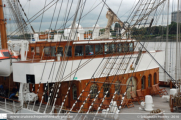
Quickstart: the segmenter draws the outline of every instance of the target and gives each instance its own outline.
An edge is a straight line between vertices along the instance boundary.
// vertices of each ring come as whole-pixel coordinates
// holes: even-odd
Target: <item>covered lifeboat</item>
[[[12,72],[12,62],[14,62],[18,60],[18,55],[14,52],[13,51],[11,52],[8,50],[0,50],[0,76],[4,76],[5,77],[9,76]]]

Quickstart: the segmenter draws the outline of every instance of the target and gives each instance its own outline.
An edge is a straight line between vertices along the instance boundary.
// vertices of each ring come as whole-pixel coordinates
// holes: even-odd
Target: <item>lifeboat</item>
[[[18,56],[17,55],[14,51],[10,52],[9,50],[0,50],[0,76],[8,77],[12,72],[12,62],[16,62],[18,60]]]

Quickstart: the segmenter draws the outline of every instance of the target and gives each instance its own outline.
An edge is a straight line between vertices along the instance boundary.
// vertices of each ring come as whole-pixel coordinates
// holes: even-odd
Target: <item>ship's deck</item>
[[[153,108],[154,110],[159,109],[163,111],[162,113],[156,114],[150,114],[150,112],[141,110],[138,108],[142,106],[137,103],[139,102],[134,102],[134,107],[130,108],[126,108],[128,107],[121,109],[121,114],[119,114],[117,115],[113,113],[111,114],[101,114],[97,115],[93,114],[81,114],[79,115],[75,114],[70,114],[77,117],[75,118],[92,118],[103,119],[107,118],[108,119],[118,119],[137,120],[152,120],[148,118],[150,117],[154,117],[151,119],[158,120],[172,120],[172,119],[176,120],[180,120],[181,116],[181,114],[178,114],[178,112],[171,113],[170,111],[169,102],[167,102],[159,96],[158,95],[156,96],[152,96],[153,98],[153,102],[154,106]],[[2,107],[3,105],[2,100],[0,103],[0,113],[10,113],[8,112],[3,110],[4,107]],[[31,110],[33,106],[33,104],[31,104],[30,106],[29,104],[29,109],[27,111],[25,108],[24,112],[28,112],[29,113],[34,114]],[[36,103],[34,107],[34,111],[37,111],[39,106],[39,103]],[[7,110],[11,111],[13,110],[13,106],[7,105]],[[48,105],[46,113],[50,113],[52,107]],[[42,113],[44,112],[45,105],[42,105],[42,106],[39,112]],[[21,104],[17,102],[16,101],[15,105],[18,106]],[[12,104],[12,102],[8,100],[7,103]],[[169,88],[166,88],[166,89],[168,92],[169,94]],[[60,116],[64,115],[66,114],[62,114]],[[22,113],[24,113],[23,112],[19,112]],[[158,118],[161,117],[163,118]],[[167,114],[168,113],[170,114]],[[18,117],[18,114],[17,115]]]
[[[152,108],[155,110],[160,109],[160,110],[165,112],[166,113],[172,113],[170,111],[169,102],[168,102],[163,99],[158,95],[154,95],[153,97],[152,95],[154,107]],[[121,113],[149,113],[151,112],[140,110],[139,111],[139,107],[140,107],[142,106],[137,103],[139,102],[133,102],[134,106],[135,107],[129,108],[126,107],[121,110]],[[166,89],[169,95],[170,90],[168,89],[170,88],[166,88]],[[162,88],[161,86],[160,88]]]
[[[159,109],[165,113],[171,113],[170,111],[169,102],[167,102],[158,95],[152,96],[153,98],[153,102],[154,106],[153,109],[155,110]],[[137,103],[139,102],[133,102],[134,106],[135,107],[128,108],[126,107],[120,110],[122,111],[119,113],[149,113],[147,114],[151,113],[149,111],[139,110],[139,106],[140,107],[142,106]],[[7,105],[7,110],[11,111],[13,110],[13,106],[12,101],[8,100],[6,101]],[[0,104],[2,111],[5,107],[4,102],[5,101],[1,100]],[[46,105],[42,105],[41,110],[40,108],[40,113],[43,113],[44,111],[44,109]],[[39,104],[35,104],[34,109],[36,111],[38,110]],[[50,107],[48,107],[46,112],[48,113],[50,112],[52,107],[48,106]],[[29,109],[31,110],[33,106],[33,103],[29,105]],[[18,106],[21,104],[17,102],[13,103],[17,106]],[[166,88],[166,89],[169,94],[169,88]],[[6,112],[2,112],[0,109],[0,113],[4,113]]]

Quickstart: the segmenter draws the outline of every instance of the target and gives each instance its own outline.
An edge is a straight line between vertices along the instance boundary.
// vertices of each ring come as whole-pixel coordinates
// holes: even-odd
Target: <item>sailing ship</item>
[[[101,112],[106,109],[108,112],[110,107],[113,103],[118,108],[113,112],[119,113],[121,109],[124,99],[131,99],[130,91],[133,91],[136,95],[136,90],[141,90],[145,96],[150,94],[152,86],[159,83],[159,67],[164,64],[164,60],[165,52],[160,50],[152,51],[146,50],[145,45],[131,36],[132,28],[139,26],[142,24],[147,25],[151,28],[154,19],[149,19],[150,14],[155,12],[157,8],[165,2],[165,0],[159,2],[154,0],[150,7],[147,2],[143,4],[140,1],[135,8],[137,12],[133,16],[129,25],[121,21],[113,11],[109,7],[106,17],[108,21],[104,34],[100,34],[100,29],[98,24],[93,25],[92,32],[86,32],[83,27],[81,27],[79,22],[76,24],[77,15],[79,11],[81,0],[79,0],[77,6],[72,24],[69,28],[63,29],[64,33],[63,34],[55,30],[47,30],[44,35],[35,33],[29,42],[27,41],[21,41],[17,42],[13,41],[8,41],[8,47],[12,49],[14,45],[20,45],[21,49],[21,61],[13,62],[13,82],[20,83],[19,88],[19,94],[18,98],[22,109],[18,110],[20,112],[24,111],[34,113],[34,112],[55,113],[60,113],[64,111],[69,112],[85,113],[94,112],[96,113]],[[119,23],[122,29],[121,34],[121,38],[113,38],[110,34],[110,27],[115,21]],[[40,102],[36,108],[35,102]],[[108,6],[104,1],[103,4]],[[28,104],[25,106],[25,102]]]

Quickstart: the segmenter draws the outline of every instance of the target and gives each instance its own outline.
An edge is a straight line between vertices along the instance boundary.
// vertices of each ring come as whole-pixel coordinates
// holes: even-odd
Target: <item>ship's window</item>
[[[51,56],[49,55],[54,56],[55,56],[55,52],[56,52],[55,46],[51,46],[53,47],[44,47],[44,55],[47,56]]]
[[[56,48],[57,47],[53,46],[51,48],[51,56],[55,57],[56,52]]]
[[[115,93],[116,91],[119,96],[120,92],[120,81],[116,81],[115,84]]]
[[[67,57],[71,57],[72,55],[72,46],[69,46],[67,53]],[[67,50],[67,46],[66,45],[65,50]]]
[[[154,74],[154,84],[158,83],[157,82],[157,76],[155,72]]]
[[[6,57],[10,57],[10,56],[9,52],[3,52],[3,55]]]
[[[105,94],[107,98],[108,96],[109,98],[110,93],[109,95],[109,89],[110,87],[109,86],[111,85],[107,84],[103,84],[104,94],[104,96]],[[107,96],[106,94],[107,91],[108,91]]]
[[[109,52],[109,47],[106,43],[104,46],[104,54],[108,54]]]
[[[103,54],[103,45],[99,44],[100,45],[95,45],[95,53],[98,54]]]
[[[105,48],[104,51],[105,49],[105,54],[108,54],[116,52],[115,51],[115,45],[113,44],[105,44]]]
[[[148,79],[148,87],[151,87],[151,74],[149,74]]]
[[[93,86],[92,84],[90,89],[92,92],[91,91],[90,96],[91,98],[95,98],[96,95],[98,91],[97,85],[95,84],[93,84]]]
[[[132,52],[133,50],[133,43],[129,43],[129,51]]]
[[[115,51],[115,45],[113,44],[111,44],[109,45],[110,53],[114,53]]]
[[[46,56],[50,56],[50,49],[51,51],[50,47],[44,47],[44,55]]]
[[[116,48],[117,52],[122,52],[122,44],[120,43],[118,44],[116,44]]]
[[[31,47],[31,52],[34,52],[34,47]]]
[[[84,55],[83,50],[84,52],[84,46],[75,46],[75,56],[83,56]]]
[[[143,76],[141,80],[141,88],[144,89],[145,89],[145,76]]]
[[[85,51],[86,49],[85,53],[86,51],[86,55],[93,55],[94,53],[94,45],[87,45],[84,47],[86,47]]]
[[[73,100],[77,100],[77,89],[76,85],[73,85],[72,91],[73,93]]]
[[[35,82],[35,75],[31,74],[26,74],[26,79],[27,83],[34,84]]]
[[[40,47],[36,47],[36,55],[40,55]]]
[[[57,54],[61,54],[62,57],[63,55],[63,47],[57,47]]]
[[[123,46],[123,50],[124,52],[128,52],[129,43],[124,43]]]

